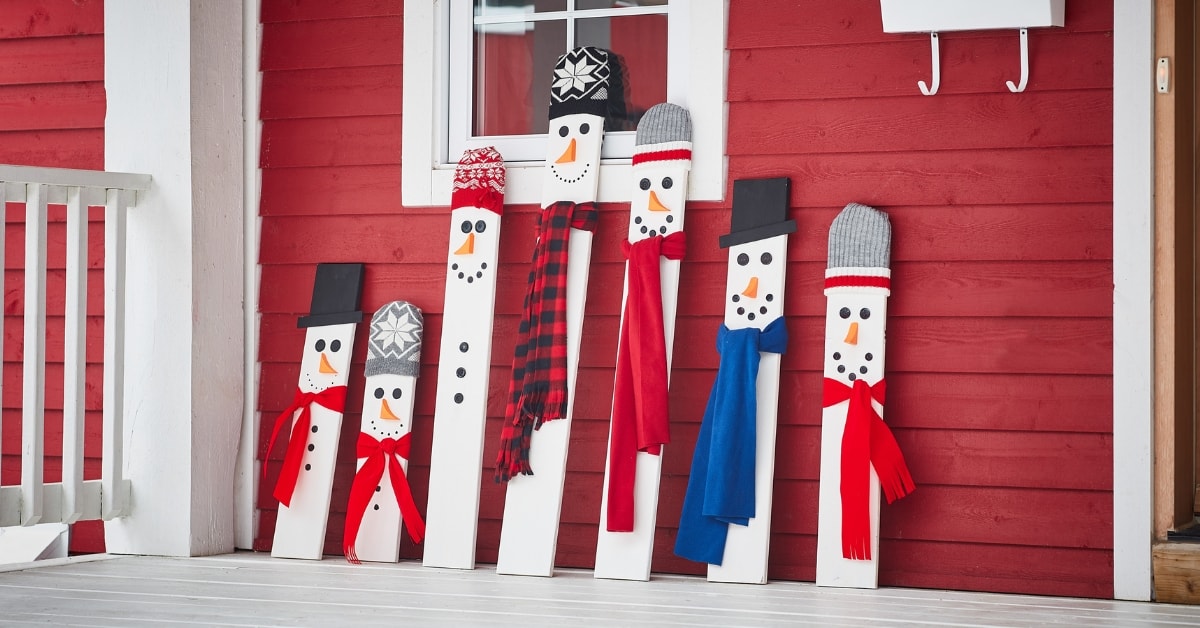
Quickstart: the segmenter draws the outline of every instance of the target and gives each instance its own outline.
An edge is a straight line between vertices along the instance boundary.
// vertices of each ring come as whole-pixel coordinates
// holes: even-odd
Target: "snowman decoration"
[[[686,108],[663,102],[648,109],[638,124],[632,171],[633,194],[627,240],[622,244],[627,261],[623,315],[619,341],[607,464],[594,574],[598,578],[649,580],[658,501],[662,446],[669,443],[668,385],[675,324],[680,260],[685,253],[684,213],[691,158],[691,120]]]
[[[915,487],[897,442],[882,418],[885,395],[884,360],[887,298],[890,294],[890,252],[891,228],[886,213],[852,202],[835,219],[830,227],[828,263],[824,287],[827,300],[816,582],[820,586],[876,588],[878,575],[879,505],[881,485],[889,503],[910,493]]]
[[[552,576],[565,477],[572,401],[578,362],[593,232],[599,216],[596,205],[601,148],[606,120],[623,117],[623,90],[617,56],[601,48],[580,47],[563,54],[557,61],[552,82],[542,207],[529,281],[515,347],[512,373],[494,479],[508,483],[496,570],[503,574]]]
[[[423,566],[465,569],[474,569],[485,423],[487,406],[500,228],[506,171],[501,156],[493,147],[465,151],[456,170],[451,201],[450,232],[431,459],[427,513],[428,532],[423,551]]]
[[[770,530],[780,358],[788,342],[783,316],[787,235],[796,231],[796,222],[787,219],[788,179],[735,180],[730,233],[720,238],[720,247],[729,249],[724,322],[717,334],[720,363],[696,444],[675,547],[676,555],[709,564],[708,580],[724,582],[765,583]]]
[[[414,543],[420,543],[424,537],[425,525],[415,504],[406,475],[410,447],[414,396],[416,380],[419,375],[423,327],[422,312],[406,301],[393,301],[380,308],[372,317],[365,370],[365,387],[360,432],[356,443],[357,471],[351,486],[344,533],[343,549],[348,561],[398,562],[402,522]]]
[[[298,326],[306,329],[298,386],[292,404],[277,418],[268,447],[268,454],[284,426],[291,422],[290,437],[279,478],[273,492],[279,504],[272,548],[272,557],[297,558],[319,560],[323,553],[337,449],[345,403],[346,390],[355,330],[363,312],[358,311],[362,288],[363,264],[318,264],[310,314],[299,319]]]

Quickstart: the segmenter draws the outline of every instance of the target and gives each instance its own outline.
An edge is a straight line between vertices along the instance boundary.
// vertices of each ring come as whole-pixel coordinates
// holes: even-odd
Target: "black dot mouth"
[[[591,164],[584,164],[583,169],[577,177],[571,178],[559,173],[557,164],[551,164],[550,167],[551,172],[557,180],[569,184],[577,183],[586,177],[591,168]]]
[[[484,269],[486,269],[486,264],[483,264],[472,272],[464,269],[461,265],[456,263],[452,267],[452,271],[450,276],[466,283],[470,284],[484,277]]]

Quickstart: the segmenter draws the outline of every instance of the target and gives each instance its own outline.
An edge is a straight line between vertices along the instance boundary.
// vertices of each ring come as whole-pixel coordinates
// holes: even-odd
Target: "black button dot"
[[[305,464],[305,469],[306,471],[311,470],[311,464]]]
[[[466,353],[467,352],[469,348],[469,344],[465,342],[461,342],[463,343],[460,343],[459,348],[460,352]]]
[[[456,371],[456,377],[461,378],[465,377],[466,373],[466,369],[462,367],[459,367]]]
[[[382,489],[382,487],[381,486],[377,486],[375,490],[376,492],[380,492]]]
[[[457,393],[454,395],[454,399],[455,403],[459,404],[463,403],[464,399],[464,395],[461,393]]]
[[[373,506],[373,509],[377,511],[380,509],[380,506],[377,504]]]
[[[308,452],[309,450],[310,452],[315,450],[315,445],[310,443],[310,444],[307,445]]]
[[[314,425],[311,428],[311,432],[316,433],[318,430],[318,426]]]

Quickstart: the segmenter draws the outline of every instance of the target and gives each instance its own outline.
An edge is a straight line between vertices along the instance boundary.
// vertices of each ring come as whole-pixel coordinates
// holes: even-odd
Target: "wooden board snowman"
[[[894,437],[882,418],[885,395],[884,361],[887,302],[890,291],[890,254],[891,228],[886,213],[854,202],[843,209],[831,224],[828,245],[829,249],[824,291],[827,296],[816,585],[876,589],[878,577],[880,487],[890,503],[916,488]]]
[[[708,564],[708,581],[765,584],[769,548],[780,359],[788,344],[783,315],[787,235],[796,231],[796,222],[787,219],[788,179],[735,180],[730,233],[719,238],[721,247],[729,249],[724,322],[717,334],[720,363],[698,436],[675,547],[676,555]]]
[[[273,557],[310,559],[317,560],[322,557],[339,439],[355,330],[363,315],[358,310],[362,292],[363,264],[318,264],[309,315],[299,318],[298,326],[306,329],[298,386],[293,402],[277,419],[268,446],[268,454],[285,426],[290,424],[290,436],[280,476],[273,490],[274,497],[280,502],[271,552]]]
[[[457,166],[452,194],[449,247],[430,470],[427,515],[428,530],[423,551],[423,566],[465,569],[474,569],[489,377],[499,243],[505,176],[503,160],[493,147],[466,151]]]
[[[419,308],[405,301],[392,301],[377,310],[371,320],[360,431],[356,443],[357,470],[351,485],[343,541],[343,551],[349,561],[398,562],[402,524],[414,543],[420,543],[424,535],[425,525],[416,506],[406,474],[410,449],[414,394],[419,371],[423,331],[423,317]]]
[[[663,446],[669,442],[668,384],[674,336],[680,261],[685,251],[684,213],[691,154],[691,125],[689,113],[680,106],[664,102],[648,109],[638,124],[632,171],[633,194],[627,239],[622,243],[627,261],[621,330],[618,345],[617,369],[594,574],[597,578],[649,580],[657,511]]]
[[[595,205],[605,118],[621,116],[623,91],[616,55],[604,49],[581,46],[558,58],[552,82],[542,207],[529,282],[514,354],[514,365],[496,470],[496,480],[508,482],[496,571],[502,574],[552,576],[564,485],[572,409],[593,234],[598,215]]]

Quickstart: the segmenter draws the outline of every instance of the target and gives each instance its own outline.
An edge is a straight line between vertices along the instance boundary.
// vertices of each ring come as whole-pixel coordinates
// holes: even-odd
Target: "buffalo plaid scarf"
[[[517,474],[533,475],[529,460],[530,444],[533,430],[539,428],[543,422],[563,418],[566,414],[568,397],[567,378],[567,360],[566,287],[570,229],[594,230],[599,215],[594,204],[561,201],[544,208],[539,218],[538,233],[515,351],[511,381],[495,475],[496,482],[507,481]]]

